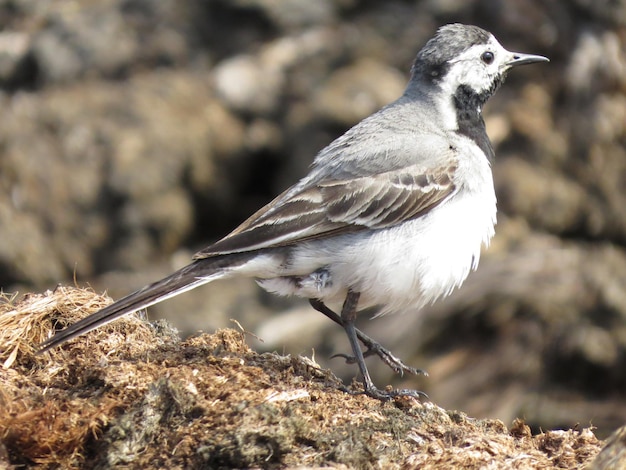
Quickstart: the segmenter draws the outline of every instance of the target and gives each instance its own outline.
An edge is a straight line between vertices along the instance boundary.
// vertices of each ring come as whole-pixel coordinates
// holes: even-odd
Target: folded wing
[[[425,169],[417,164],[374,175],[345,179],[324,179],[295,191],[291,189],[282,194],[252,216],[226,237],[196,254],[193,259],[200,259],[223,254],[289,245],[297,242],[327,237],[367,229],[384,229],[421,216],[450,196],[454,192],[453,175],[456,169],[455,162],[448,165]]]

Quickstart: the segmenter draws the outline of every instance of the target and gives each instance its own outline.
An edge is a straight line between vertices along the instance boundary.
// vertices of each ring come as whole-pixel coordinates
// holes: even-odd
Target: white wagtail
[[[366,394],[383,399],[416,392],[405,390],[386,391],[374,387],[363,358],[374,353],[397,372],[422,373],[404,364],[389,351],[354,327],[357,312],[374,307],[382,314],[418,308],[452,292],[477,267],[482,245],[487,245],[493,235],[496,218],[496,199],[490,165],[495,156],[481,114],[483,105],[495,93],[511,67],[549,60],[542,56],[507,52],[489,32],[474,26],[453,24],[441,27],[416,56],[407,88],[399,99],[354,126],[317,155],[307,176],[266,205],[224,238],[194,255],[193,262],[168,276],[129,295],[61,331],[40,346],[43,352],[126,314],[134,312],[211,281],[238,276],[254,277],[264,289],[282,295],[294,295],[309,299],[312,306],[343,327],[349,339],[353,356],[344,356],[359,366]],[[367,349],[360,350],[359,340]]]

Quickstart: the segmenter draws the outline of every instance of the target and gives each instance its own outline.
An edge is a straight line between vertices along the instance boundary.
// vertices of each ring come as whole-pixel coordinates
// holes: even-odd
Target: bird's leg
[[[367,369],[362,352],[359,345],[354,323],[356,318],[356,309],[360,295],[361,294],[350,291],[349,290],[342,308],[341,317],[344,329],[348,337],[356,361],[363,378],[364,390],[366,394],[378,397],[380,391],[375,387]]]
[[[360,295],[358,292],[349,291],[343,305],[340,319],[343,327],[347,335],[353,351],[354,359],[358,366],[363,378],[364,389],[364,393],[374,398],[385,400],[398,396],[412,396],[418,398],[423,397],[424,393],[411,390],[398,390],[384,391],[377,388],[373,383],[366,366],[363,353],[360,348],[358,341],[357,330],[354,325],[357,312],[357,306]]]
[[[402,376],[405,372],[416,375],[428,375],[426,371],[405,365],[401,360],[394,355],[390,351],[355,327],[356,336],[367,349],[362,355],[365,357],[376,355],[389,367],[396,373]],[[339,315],[329,308],[321,301],[317,299],[310,299],[309,302],[314,309],[320,312],[339,325],[344,327],[343,319]],[[356,357],[340,353],[331,357],[343,357],[349,365],[357,362]]]

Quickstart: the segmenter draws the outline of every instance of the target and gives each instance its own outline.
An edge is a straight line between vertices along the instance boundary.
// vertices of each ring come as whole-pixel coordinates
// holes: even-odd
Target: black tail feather
[[[108,323],[120,317],[137,311],[224,276],[232,268],[242,264],[248,256],[227,255],[222,257],[208,258],[196,261],[184,267],[170,275],[139,290],[90,315],[62,330],[46,341],[40,344],[38,352],[42,353],[63,343]]]

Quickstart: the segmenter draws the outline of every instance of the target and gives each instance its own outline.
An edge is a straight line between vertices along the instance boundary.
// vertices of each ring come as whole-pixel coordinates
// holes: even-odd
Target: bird
[[[496,225],[496,198],[491,167],[495,157],[482,115],[482,108],[503,82],[510,68],[550,60],[543,56],[507,51],[490,32],[476,26],[455,23],[441,26],[417,53],[405,91],[399,98],[350,128],[316,155],[306,176],[272,200],[223,238],[195,254],[190,263],[170,275],[132,293],[56,333],[38,346],[40,354],[127,314],[133,313],[209,282],[240,276],[253,277],[262,288],[277,295],[301,297],[345,330],[352,352],[342,355],[348,362],[357,364],[363,383],[356,392],[385,401],[402,395],[423,396],[422,392],[409,389],[378,388],[372,381],[364,359],[374,354],[397,373],[425,373],[405,364],[390,351],[354,326],[359,312],[375,310],[376,316],[415,310],[452,293],[478,265],[482,247],[489,245]]]

